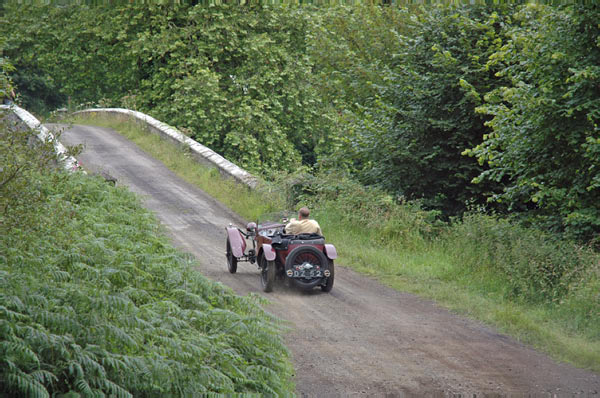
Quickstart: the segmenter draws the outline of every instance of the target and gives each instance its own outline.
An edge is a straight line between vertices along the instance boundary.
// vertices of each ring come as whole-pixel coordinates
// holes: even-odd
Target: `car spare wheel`
[[[313,272],[320,271],[321,276],[315,277],[291,277],[295,285],[304,290],[309,290],[322,283],[325,277],[324,272],[329,269],[329,261],[323,252],[313,246],[299,246],[292,250],[290,254],[287,257],[285,267],[287,275],[296,275],[298,272],[307,273],[308,270]]]

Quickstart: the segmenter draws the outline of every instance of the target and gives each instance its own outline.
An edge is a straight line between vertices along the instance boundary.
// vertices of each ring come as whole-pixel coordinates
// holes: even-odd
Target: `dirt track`
[[[266,295],[271,301],[268,310],[291,323],[292,329],[285,338],[292,355],[296,373],[297,392],[302,396],[451,396],[455,394],[485,396],[555,396],[600,396],[600,375],[557,363],[545,356],[476,322],[454,315],[430,302],[408,294],[396,292],[337,263],[335,287],[329,295],[316,289],[308,294],[277,284],[273,293]],[[143,198],[146,206],[155,212],[169,231],[175,244],[196,256],[201,264],[199,271],[210,278],[224,283],[243,295],[252,292],[261,293],[258,272],[254,265],[240,262],[237,275],[228,274],[224,255],[225,227],[230,221],[242,226],[241,218],[196,188],[179,179],[161,163],[148,156],[133,144],[109,129],[85,126],[75,126],[62,134],[61,142],[70,145],[85,143],[87,149],[78,157],[86,169],[108,172]]]

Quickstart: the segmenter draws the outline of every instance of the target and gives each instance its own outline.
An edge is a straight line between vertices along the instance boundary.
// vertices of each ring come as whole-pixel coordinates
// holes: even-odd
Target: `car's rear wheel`
[[[261,257],[261,285],[264,292],[272,292],[273,288],[275,277],[276,266],[274,261],[267,261],[263,254]]]
[[[327,279],[325,283],[325,284],[320,285],[323,292],[329,292],[332,290],[334,282],[334,264],[333,260],[329,260],[329,267],[330,275]]]
[[[227,263],[229,272],[233,274],[236,273],[237,269],[237,258],[233,255],[232,251],[229,237],[227,238],[226,247],[226,251]]]
[[[303,267],[307,264],[324,272],[328,267],[328,260],[323,252],[312,246],[299,246],[292,250],[286,259],[286,270],[295,270],[299,267]],[[294,284],[304,290],[309,290],[317,286],[322,283],[324,277],[318,277],[314,278],[293,278]]]

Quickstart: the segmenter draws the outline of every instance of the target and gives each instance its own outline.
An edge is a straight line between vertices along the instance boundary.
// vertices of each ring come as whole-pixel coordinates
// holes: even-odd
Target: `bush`
[[[9,98],[13,91],[13,87],[12,82],[8,74],[14,70],[14,68],[10,62],[6,59],[2,57],[2,52],[0,51],[0,101],[4,101],[4,98]],[[0,49],[2,48],[2,43],[0,40]]]
[[[50,6],[2,4],[0,10],[0,36],[5,37],[4,52],[13,58],[18,71],[15,80],[20,87],[25,106],[37,106],[41,97],[48,108],[65,105],[75,106],[92,102],[115,106],[127,105],[189,132],[192,137],[245,168],[255,172],[275,168],[294,170],[303,162],[310,165],[315,162],[314,147],[320,130],[321,106],[307,79],[312,67],[305,53],[305,14],[286,7],[228,6],[209,7],[188,4],[140,5],[131,3],[117,6]]]
[[[565,324],[569,330],[579,332],[595,341],[600,341],[600,263],[598,260],[595,266],[587,272],[582,275],[573,288],[570,294],[561,301],[557,313],[562,319],[566,320]]]
[[[444,224],[437,220],[438,212],[422,210],[418,202],[405,202],[388,194],[379,188],[367,187],[348,177],[338,173],[323,173],[315,175],[303,172],[292,174],[277,174],[273,184],[281,190],[278,196],[286,197],[289,208],[297,209],[302,205],[307,205],[313,210],[316,218],[329,220],[336,229],[346,229],[356,232],[360,230],[366,241],[379,245],[392,245],[400,243],[415,248],[437,235]]]
[[[48,176],[50,171],[48,166],[54,163],[56,159],[52,139],[41,143],[36,136],[36,132],[23,128],[11,111],[0,111],[0,225],[8,230],[15,228],[33,227],[37,220],[38,214],[45,208],[47,195],[47,186],[40,181]]]
[[[438,5],[417,11],[399,10],[393,7],[353,13],[348,11],[355,24],[339,21],[331,27],[330,40],[339,46],[335,46],[322,39],[316,43],[328,47],[330,54],[324,59],[333,63],[325,86],[327,95],[335,87],[339,93],[337,110],[340,114],[339,144],[325,160],[324,166],[347,166],[363,183],[380,187],[395,195],[402,195],[408,200],[419,199],[425,208],[440,210],[446,216],[460,214],[472,203],[485,204],[485,193],[491,185],[473,185],[470,181],[484,170],[474,159],[460,155],[465,149],[476,145],[489,130],[485,125],[486,117],[475,112],[484,94],[502,82],[486,64],[489,56],[504,42],[504,25],[509,23],[512,7],[479,5],[457,6]],[[381,44],[374,45],[372,33],[381,31]],[[338,75],[347,69],[352,77],[351,82]],[[344,97],[345,93],[357,93],[350,98]]]

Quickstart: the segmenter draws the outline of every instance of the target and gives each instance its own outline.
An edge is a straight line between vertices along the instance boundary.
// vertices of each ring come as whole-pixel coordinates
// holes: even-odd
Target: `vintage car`
[[[331,291],[334,281],[334,261],[338,255],[333,244],[325,244],[325,239],[322,235],[312,234],[289,235],[285,231],[285,226],[290,212],[276,212],[260,217],[258,221],[248,223],[245,230],[234,226],[230,224],[227,228],[226,254],[229,273],[236,273],[238,262],[245,262],[256,263],[260,271],[260,278],[263,291],[271,293],[276,278],[283,280],[289,278],[299,289],[308,290],[318,286],[325,292]],[[251,249],[247,244],[247,239],[251,241]]]

